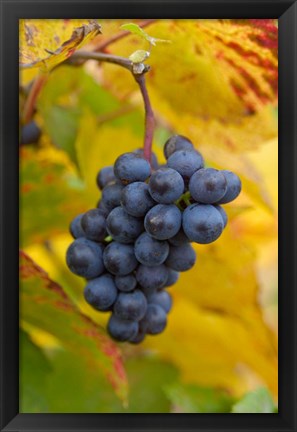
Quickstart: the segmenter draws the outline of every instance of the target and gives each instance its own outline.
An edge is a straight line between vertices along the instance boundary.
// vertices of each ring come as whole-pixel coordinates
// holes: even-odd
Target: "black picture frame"
[[[91,430],[106,431],[185,431],[189,430],[206,431],[296,431],[297,384],[296,331],[297,322],[296,281],[296,183],[297,89],[297,2],[290,0],[231,0],[161,1],[91,1],[30,1],[1,0],[1,150],[1,247],[0,251],[1,303],[1,431],[87,431]],[[279,412],[275,414],[175,414],[19,414],[18,409],[19,392],[18,329],[19,312],[18,295],[18,18],[99,18],[107,18],[279,18],[279,24],[279,288]]]

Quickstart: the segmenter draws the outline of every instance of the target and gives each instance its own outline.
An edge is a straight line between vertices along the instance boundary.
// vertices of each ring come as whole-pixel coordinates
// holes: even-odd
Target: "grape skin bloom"
[[[128,214],[137,217],[144,217],[148,210],[153,207],[156,203],[151,196],[148,189],[148,185],[143,182],[133,182],[125,187],[122,191],[121,198],[121,204]]]
[[[127,320],[123,320],[113,314],[112,314],[108,322],[107,327],[108,332],[112,338],[119,342],[123,342],[128,341],[137,336],[139,327],[137,321]]]
[[[192,204],[191,206],[187,207],[183,214],[183,228],[188,238],[192,241],[202,244],[207,244],[212,242],[216,240],[221,234],[223,230],[223,221],[221,216],[214,206],[210,205],[202,204]]]
[[[161,240],[166,240],[172,237],[177,234],[180,229],[181,225],[182,217],[180,210],[173,204],[158,204],[148,211],[145,217],[144,222],[145,230],[154,238]]]
[[[102,214],[99,209],[91,209],[84,214],[81,220],[81,226],[86,238],[98,242],[103,241],[106,236],[106,223],[105,218]]]
[[[125,292],[129,292],[134,290],[137,284],[136,278],[135,278],[134,274],[131,273],[131,274],[120,276],[119,275],[115,276],[115,284],[119,290]]]
[[[165,263],[169,267],[174,270],[178,272],[186,271],[193,267],[195,263],[196,259],[196,253],[193,248],[189,243],[187,243],[177,246],[171,246],[170,249],[169,254]]]
[[[120,206],[113,209],[109,214],[106,221],[106,228],[109,235],[113,237],[114,240],[123,243],[133,243],[134,241],[144,230],[143,220],[139,218],[136,218],[130,215]]]
[[[202,168],[194,173],[191,178],[189,184],[189,190],[191,195],[196,201],[200,203],[211,204],[215,203],[219,200],[226,194],[227,188],[227,182],[225,177],[221,171],[211,168]]]
[[[151,171],[150,164],[144,159],[139,155],[135,153],[125,153],[117,158],[114,165],[114,173],[117,178],[122,181],[123,184],[126,184],[137,181],[145,181],[149,176]]]
[[[221,171],[225,177],[227,184],[227,190],[224,196],[218,201],[217,200],[217,204],[224,204],[228,203],[232,201],[240,194],[242,186],[241,181],[238,176],[234,173],[230,171],[226,170]]]
[[[153,238],[148,234],[144,231],[137,239],[134,246],[135,255],[138,261],[142,264],[149,266],[157,266],[163,263],[166,259],[168,255],[169,251],[169,246],[167,241],[163,241],[157,240]]]
[[[184,180],[186,184],[187,184],[193,174],[204,166],[204,162],[202,157],[200,153],[196,151],[190,151],[182,150],[174,153],[170,156],[167,162],[167,166],[175,170],[180,173]]]
[[[190,150],[188,151],[194,150],[194,147],[192,143],[189,139],[184,136],[180,135],[172,135],[166,142],[164,146],[164,155],[167,160],[174,152],[181,150]]]
[[[81,220],[84,214],[83,213],[78,215],[71,221],[69,229],[71,236],[76,239],[77,238],[84,237],[85,235],[85,234],[81,225]]]
[[[84,293],[85,300],[95,309],[101,311],[107,311],[112,306],[116,299],[118,293],[112,277],[108,274],[105,274],[89,281],[85,288]]]
[[[115,275],[123,276],[128,274],[135,270],[138,264],[138,263],[134,254],[134,249],[132,245],[128,245],[120,243],[113,241],[106,247],[103,253],[103,261],[106,268],[109,272]]]
[[[152,267],[146,266],[142,264],[138,266],[136,273],[136,278],[138,282],[141,286],[147,293],[152,292],[157,289],[164,287],[167,281],[168,277],[168,270],[166,266],[162,264],[158,266]]]
[[[103,261],[102,256],[102,250],[100,246],[96,243],[83,237],[81,237],[72,242],[67,251],[66,256],[66,261],[69,268],[75,275],[81,276],[87,279],[95,278],[103,273],[104,269]]]
[[[167,318],[166,313],[163,308],[159,305],[155,304],[148,304],[147,310],[145,315],[143,319],[139,324],[141,329],[145,330],[146,333],[153,335],[163,332],[167,324]]]
[[[170,168],[160,168],[151,175],[149,182],[149,191],[153,199],[159,203],[170,204],[177,200],[182,194],[184,190],[184,183],[183,179],[180,174],[176,171]]]
[[[96,181],[97,183],[98,188],[101,190],[110,182],[116,180],[113,169],[113,166],[108,166],[103,168],[98,172]]]
[[[115,315],[124,320],[130,320],[137,321],[141,320],[144,316],[146,312],[147,306],[147,301],[145,296],[141,290],[137,289],[130,293],[120,293],[118,296],[113,309]]]

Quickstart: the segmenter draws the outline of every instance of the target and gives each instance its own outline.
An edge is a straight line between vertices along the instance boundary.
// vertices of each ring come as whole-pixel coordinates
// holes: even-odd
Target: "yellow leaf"
[[[176,131],[189,137],[198,145],[203,144],[210,147],[220,147],[230,152],[241,152],[248,149],[255,149],[265,141],[274,138],[277,134],[277,126],[276,115],[273,108],[277,102],[277,82],[278,70],[277,47],[277,26],[273,20],[226,20],[161,20],[151,25],[150,31],[162,38],[171,38],[172,45],[159,45],[152,50],[149,62],[151,69],[147,76],[147,82],[154,110],[162,118]],[[130,76],[114,65],[103,65],[106,83],[115,94],[128,98],[133,90],[133,83]],[[126,56],[143,45],[135,35],[121,40],[109,47],[112,52]]]
[[[277,354],[269,342],[267,331],[261,319],[261,315],[255,312],[249,314],[249,319],[243,320],[235,316],[220,314],[197,307],[190,301],[184,298],[182,294],[174,296],[174,308],[169,318],[169,324],[165,332],[157,337],[148,338],[144,343],[144,347],[156,350],[163,358],[174,362],[182,370],[182,377],[185,381],[202,385],[226,388],[234,394],[239,395],[246,391],[247,385],[244,380],[245,376],[242,371],[250,370],[257,378],[257,382],[265,382],[273,393],[277,395]],[[255,320],[257,325],[252,325]]]
[[[76,50],[84,45],[101,33],[101,26],[96,20],[91,20],[43,20],[20,20],[20,56],[19,60],[22,67],[38,67],[44,71],[50,70],[55,66],[69,58]]]

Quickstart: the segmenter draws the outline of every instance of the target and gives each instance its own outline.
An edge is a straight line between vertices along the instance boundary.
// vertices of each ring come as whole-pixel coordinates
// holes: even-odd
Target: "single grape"
[[[140,330],[139,330],[136,336],[130,339],[129,340],[130,343],[134,344],[138,344],[142,342],[145,338],[146,334],[144,331]]]
[[[84,214],[81,220],[81,226],[85,235],[85,237],[91,240],[99,242],[104,240],[107,234],[106,231],[106,222],[105,218],[102,214],[99,209],[91,209]]]
[[[189,243],[190,241],[184,232],[182,227],[181,227],[178,233],[174,236],[169,239],[168,240],[170,244],[174,246],[178,246],[185,243]]]
[[[108,332],[112,338],[116,340],[117,341],[123,342],[135,338],[138,333],[138,331],[139,327],[138,322],[134,321],[123,320],[113,314],[112,314],[108,322],[107,327]]]
[[[164,146],[164,155],[167,160],[174,152],[181,150],[190,150],[188,151],[194,150],[194,148],[192,142],[187,138],[181,135],[172,135],[166,142]]]
[[[169,246],[167,241],[163,241],[157,240],[151,237],[148,233],[144,232],[139,236],[135,242],[134,249],[135,255],[138,261],[142,264],[149,266],[156,266],[162,264],[166,259],[168,255],[169,251]]]
[[[228,217],[226,212],[223,207],[222,207],[219,205],[215,205],[216,210],[218,210],[223,220],[224,229],[226,226],[228,221]]]
[[[221,235],[223,228],[223,221],[221,216],[214,206],[210,205],[198,204],[193,204],[187,208],[183,214],[183,228],[187,236],[190,240],[198,243],[205,244],[210,243],[214,241]]]
[[[131,274],[120,276],[119,275],[115,276],[115,283],[117,287],[120,291],[127,292],[133,291],[135,288],[137,284],[136,278],[135,278],[134,274],[131,273]]]
[[[148,210],[153,207],[156,203],[151,196],[148,189],[148,185],[143,182],[134,182],[129,184],[122,190],[121,199],[121,204],[128,214],[137,217],[144,217]]]
[[[109,310],[116,300],[118,295],[118,292],[114,282],[112,276],[108,274],[104,274],[97,278],[90,280],[87,284],[84,290],[84,295],[85,299],[91,306],[97,310],[101,311],[105,311]]]
[[[166,313],[162,307],[156,304],[148,304],[146,313],[143,319],[140,321],[139,326],[140,330],[152,335],[158,334],[162,332],[165,328],[167,323],[167,318]]]
[[[151,167],[155,170],[159,168],[159,166],[156,154],[153,151],[151,154]],[[137,149],[133,152],[139,155],[143,158],[144,158],[144,150],[139,148],[140,149]]]
[[[74,274],[81,276],[87,279],[91,279],[97,277],[103,273],[104,269],[102,254],[102,250],[100,246],[96,243],[82,237],[75,240],[69,247],[66,254],[66,261],[69,268]]]
[[[37,125],[35,121],[33,120],[22,127],[20,141],[21,145],[26,145],[38,143],[39,140],[41,135],[41,130]]]
[[[111,210],[112,209],[118,206],[120,206],[121,202],[121,194],[124,187],[123,185],[114,181],[110,182],[103,188],[102,193],[102,199],[106,207]]]
[[[191,195],[196,201],[200,203],[211,204],[216,202],[224,196],[227,190],[227,183],[225,178],[221,171],[211,168],[202,168],[195,172],[192,176],[189,183],[189,190]]]
[[[168,159],[167,166],[175,170],[180,173],[184,180],[186,185],[187,185],[191,177],[196,171],[200,169],[204,166],[204,162],[202,156],[198,151],[194,150],[190,151],[186,150],[175,151]]]
[[[116,180],[113,169],[113,166],[107,166],[103,168],[98,172],[96,180],[98,188],[101,190],[110,182]]]
[[[188,270],[194,266],[196,259],[196,254],[190,243],[186,243],[178,246],[170,246],[169,254],[164,264],[174,270],[179,272]]]
[[[149,180],[149,191],[153,199],[159,203],[168,204],[172,203],[178,199],[182,194],[184,190],[184,183],[183,179],[180,174],[176,171],[170,168],[161,168],[153,172]]]
[[[113,239],[119,242],[128,244],[129,243],[133,243],[135,239],[139,236],[144,229],[143,220],[140,218],[136,218],[130,215],[120,206],[113,209],[108,216],[106,221],[106,225],[108,233],[113,237]]]
[[[173,285],[178,281],[179,277],[179,272],[176,271],[170,268],[168,268],[168,278],[166,283],[164,287],[169,287]]]
[[[115,315],[124,320],[128,320],[137,321],[141,320],[144,316],[147,308],[147,301],[145,296],[141,290],[136,289],[135,291],[128,293],[120,293],[118,296],[113,309]]]
[[[144,223],[145,229],[151,236],[159,240],[165,240],[170,238],[177,234],[181,226],[181,222],[182,218],[180,210],[173,204],[165,205],[167,204],[158,204],[148,211],[145,217]]]
[[[84,231],[81,225],[81,220],[84,214],[80,214],[74,218],[70,224],[69,230],[73,238],[77,238],[84,237],[85,235]]]
[[[169,313],[172,307],[172,297],[165,289],[158,291],[148,296],[147,301],[148,299],[148,304],[156,304],[162,307],[166,313]]]
[[[103,200],[99,200],[98,205],[97,203],[97,208],[104,217],[107,218],[107,217],[112,209],[108,208],[104,202]]]
[[[104,264],[107,270],[111,273],[115,275],[123,276],[128,274],[135,270],[138,264],[138,263],[134,254],[134,249],[132,245],[128,245],[120,243],[113,241],[106,247],[103,253],[103,258]]]
[[[166,284],[168,277],[168,268],[163,264],[154,267],[150,267],[140,264],[137,269],[136,274],[136,278],[138,282],[141,286],[146,294],[150,293],[159,288],[162,288]]]
[[[216,204],[223,204],[228,203],[232,201],[240,194],[242,185],[241,186],[241,181],[239,177],[234,173],[230,171],[226,170],[221,170],[221,172],[225,177],[227,184],[227,190],[225,194],[222,198],[218,200]]]
[[[114,165],[114,173],[117,178],[121,180],[123,184],[131,183],[137,181],[145,181],[149,176],[151,171],[150,164],[144,159],[140,155],[133,153],[125,153],[118,157]]]

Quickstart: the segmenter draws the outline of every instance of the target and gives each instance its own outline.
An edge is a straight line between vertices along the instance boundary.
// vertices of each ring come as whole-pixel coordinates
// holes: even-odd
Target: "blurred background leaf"
[[[23,67],[38,67],[46,71],[51,69],[71,56],[73,52],[87,43],[99,34],[101,26],[94,20],[87,20],[83,23],[79,20],[60,19],[56,20],[22,20],[19,21],[19,35],[20,39],[19,62]]]
[[[171,44],[153,46],[148,62],[151,67],[146,79],[156,118],[156,130],[153,146],[160,163],[164,162],[162,148],[167,138],[175,132],[188,136],[202,153],[208,166],[235,171],[242,178],[243,189],[239,199],[226,207],[229,223],[221,238],[213,244],[195,246],[199,258],[194,268],[182,274],[177,284],[170,288],[174,303],[166,331],[158,337],[148,337],[142,345],[134,347],[119,344],[117,350],[121,352],[129,386],[128,404],[123,406],[105,377],[101,366],[90,366],[95,354],[82,356],[60,341],[53,329],[44,323],[48,303],[30,303],[27,320],[23,319],[28,300],[23,300],[21,314],[24,331],[24,357],[32,358],[32,364],[40,364],[40,378],[33,379],[29,366],[21,371],[21,412],[230,412],[232,405],[235,412],[248,412],[258,406],[259,412],[266,412],[269,398],[273,399],[273,408],[277,400],[277,205],[278,201],[277,102],[277,24],[274,19],[255,20],[151,20],[145,31],[153,37],[172,40]],[[104,329],[108,315],[95,312],[83,299],[84,281],[70,273],[65,264],[65,252],[71,240],[67,227],[75,215],[95,206],[100,196],[95,180],[99,168],[112,164],[121,153],[141,147],[143,142],[143,106],[137,85],[129,72],[113,65],[88,61],[82,66],[60,65],[52,70],[38,98],[34,119],[43,132],[39,144],[20,148],[20,237],[26,253],[58,283],[78,314],[89,317],[105,339],[109,340]],[[52,21],[49,29],[37,20],[32,21],[45,45],[55,31],[61,40],[50,49],[54,50],[71,37],[73,29],[87,24],[87,20]],[[148,50],[148,44],[136,35],[130,34],[105,47],[103,51],[127,57],[138,49]],[[90,50],[102,46],[121,31],[120,26],[132,20],[98,20],[103,32],[84,48]],[[34,76],[34,70],[27,69],[20,72],[23,100]],[[37,55],[23,32],[21,39],[29,59]],[[244,394],[256,390],[251,402],[246,403]]]
[[[166,391],[174,407],[174,412],[183,413],[229,413],[233,402],[233,398],[225,392],[217,389],[200,387],[189,384],[187,385],[175,384],[170,387],[167,387]]]
[[[118,396],[125,402],[127,398],[127,382],[120,352],[114,343],[107,337],[100,327],[96,326],[88,317],[79,312],[59,285],[48,278],[47,274],[30,258],[22,251],[20,255],[21,311],[21,324],[26,329],[34,327],[53,335],[61,345],[67,349],[71,354],[80,358],[80,362],[84,364],[85,370],[94,369],[109,380]]]
[[[247,394],[232,407],[232,413],[276,413],[277,409],[274,403],[271,395],[266,388],[259,388]]]

